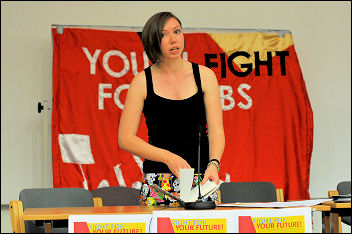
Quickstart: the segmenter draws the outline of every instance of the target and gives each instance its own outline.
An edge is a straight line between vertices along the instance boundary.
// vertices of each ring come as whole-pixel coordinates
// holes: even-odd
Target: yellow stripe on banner
[[[95,232],[104,233],[146,233],[146,223],[87,223],[90,233],[97,233]]]
[[[300,215],[302,216],[296,216],[274,217],[252,217],[252,220],[257,233],[304,233],[305,231],[305,219],[304,215]]]
[[[250,54],[250,56],[248,59],[244,56],[240,56],[236,57],[233,61],[243,72],[248,68],[241,68],[240,64],[252,63],[254,70],[255,61],[254,52],[257,51],[259,52],[259,57],[261,61],[267,61],[267,52],[282,51],[293,45],[293,41],[291,33],[285,33],[280,37],[278,33],[253,32],[255,33],[209,33],[210,36],[227,55],[229,56],[237,51],[244,51]],[[273,58],[276,53],[272,53]]]
[[[172,225],[175,233],[226,233],[227,231],[227,219],[225,218],[219,218],[211,219],[205,218],[207,219],[171,219]]]

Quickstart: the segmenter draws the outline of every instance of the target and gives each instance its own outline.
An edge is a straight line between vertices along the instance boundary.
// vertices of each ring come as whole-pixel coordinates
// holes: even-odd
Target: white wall
[[[48,160],[43,162],[43,114],[37,113],[37,102],[45,100],[52,101],[52,47],[51,24],[79,25],[142,26],[150,16],[159,11],[171,11],[180,18],[184,27],[197,28],[267,29],[285,29],[291,31],[312,107],[314,116],[314,141],[311,165],[310,193],[312,198],[327,197],[327,191],[335,189],[338,182],[344,180],[351,180],[351,34],[351,2],[346,2],[197,2],[40,2],[2,2],[1,8],[1,204],[8,204],[8,201],[18,199],[18,193],[22,188],[48,186],[52,177],[50,173],[50,141],[45,154]],[[1,232],[10,232],[10,220],[7,206],[1,206]],[[50,121],[46,127],[50,130]]]

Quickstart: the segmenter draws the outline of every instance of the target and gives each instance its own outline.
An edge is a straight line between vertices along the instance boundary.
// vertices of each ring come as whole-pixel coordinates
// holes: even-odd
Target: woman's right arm
[[[144,72],[141,72],[133,79],[128,90],[123,111],[120,120],[118,132],[118,143],[120,148],[145,159],[165,163],[169,168],[171,172],[179,178],[179,169],[184,168],[190,168],[189,164],[181,157],[171,152],[164,149],[153,146],[143,140],[137,136],[137,133],[145,99],[147,94],[146,89],[146,80]]]

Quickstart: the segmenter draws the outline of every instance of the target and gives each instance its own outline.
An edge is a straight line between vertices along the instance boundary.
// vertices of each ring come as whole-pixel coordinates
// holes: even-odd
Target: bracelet
[[[219,171],[219,167],[221,166],[213,161],[210,161],[207,166],[208,167],[212,164],[216,166],[218,171]]]
[[[208,162],[213,162],[213,161],[217,162],[218,166],[220,167],[221,164],[220,164],[219,160],[215,159],[212,159]]]

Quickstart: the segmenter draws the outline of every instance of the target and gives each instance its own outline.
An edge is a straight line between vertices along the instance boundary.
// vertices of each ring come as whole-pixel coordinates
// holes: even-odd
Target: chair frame
[[[102,198],[100,197],[93,197],[94,207],[102,207],[103,205]]]
[[[331,218],[333,222],[334,232],[338,233],[342,233],[342,225],[341,216],[337,213],[331,213]],[[339,194],[340,193],[336,190],[329,190],[328,192],[328,196],[329,198],[333,198],[333,196],[338,196]],[[330,222],[329,224],[329,229],[330,227]],[[329,219],[328,221],[330,221]]]
[[[10,214],[11,218],[12,230],[13,233],[25,233],[25,227],[23,217],[23,206],[22,201],[18,200],[14,200],[16,201],[10,201],[9,204]]]
[[[281,188],[277,188],[276,191],[277,198],[277,202],[284,202],[285,201],[284,198],[283,189]]]
[[[15,200],[9,202],[9,206],[11,219],[12,232],[15,233],[25,233],[25,225],[23,217],[23,205],[21,200]],[[102,198],[98,197],[93,197],[94,207],[102,207]],[[45,223],[45,230],[51,230],[51,223]]]

